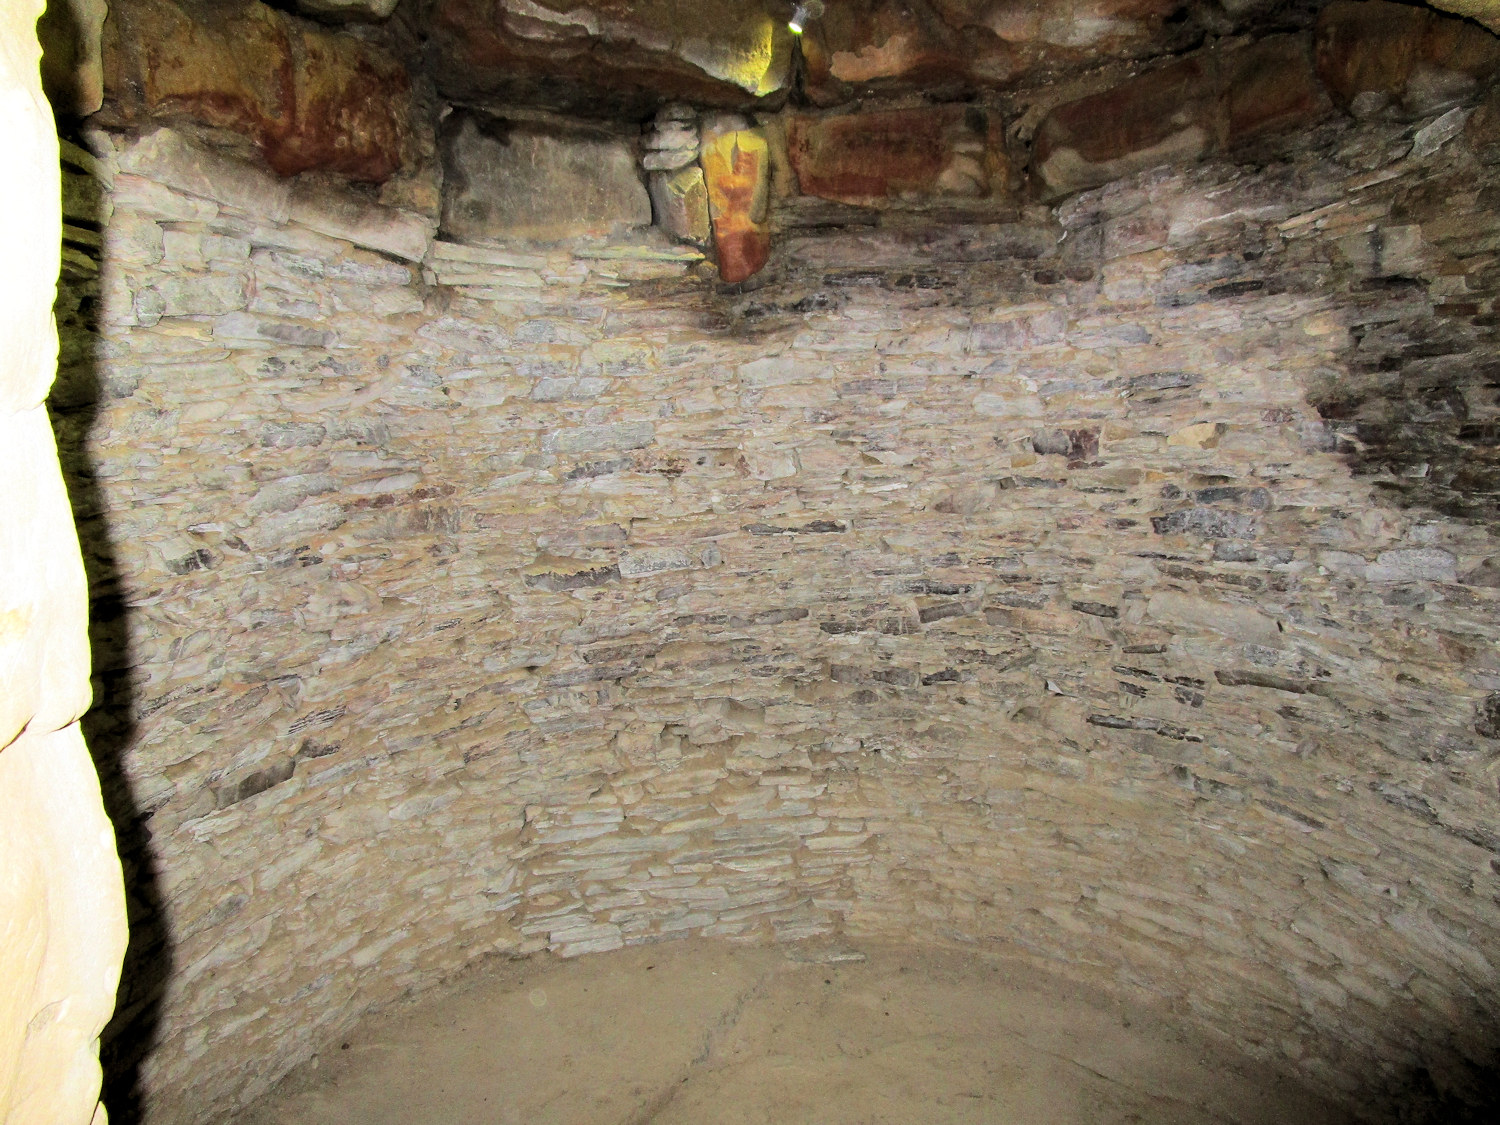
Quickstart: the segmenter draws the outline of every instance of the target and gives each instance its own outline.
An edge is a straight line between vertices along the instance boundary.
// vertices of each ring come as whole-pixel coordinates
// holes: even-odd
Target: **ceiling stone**
[[[539,101],[563,109],[631,113],[677,97],[719,107],[775,106],[798,80],[813,104],[830,106],[861,96],[922,94],[946,99],[1042,81],[1107,62],[1138,60],[1184,51],[1256,24],[1280,30],[1310,25],[1314,4],[1300,0],[1225,0],[1211,5],[1174,0],[833,0],[800,38],[786,30],[792,0],[461,0],[431,0],[421,17],[427,67],[445,95],[466,101]]]
[[[1176,0],[930,0],[853,0],[829,5],[826,14],[804,37],[808,94],[814,101],[829,104],[863,91],[936,90],[940,92],[1012,84],[1031,76],[1072,66],[1092,58],[1138,58],[1181,49],[1201,41],[1206,24],[1197,9],[1207,9],[1222,21],[1217,5],[1189,5]]]
[[[296,0],[296,10],[315,18],[336,22],[379,22],[388,19],[398,6],[400,0]]]
[[[785,15],[759,3],[724,0],[597,0],[587,5],[561,0],[434,0],[426,18],[428,67],[442,93],[452,98],[538,101],[573,110],[597,109],[603,91],[609,112],[631,111],[677,97],[710,105],[734,105],[763,99],[787,90],[792,78],[796,38],[785,27]]]

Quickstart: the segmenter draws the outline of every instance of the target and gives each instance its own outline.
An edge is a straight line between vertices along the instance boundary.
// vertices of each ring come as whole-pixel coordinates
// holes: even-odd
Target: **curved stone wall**
[[[693,277],[695,254],[644,240],[554,248],[428,244],[420,221],[384,210],[275,203],[249,170],[158,134],[150,149],[64,153],[104,235],[78,225],[61,310],[68,361],[53,404],[93,565],[99,677],[93,735],[117,806],[137,816],[135,974],[112,1048],[116,1077],[137,1074],[155,1122],[202,1121],[254,1095],[368,1009],[492,954],[585,953],[692,933],[750,942],[864,934],[995,948],[1150,998],[1355,1103],[1392,1108],[1391,1091],[1477,1100],[1496,1032],[1497,583],[1494,525],[1493,149],[1485,110],[1474,117],[1309,131],[1298,150],[1257,171],[1218,164],[1141,176],[1076,198],[1031,223],[781,239],[759,290],[714,293]]]

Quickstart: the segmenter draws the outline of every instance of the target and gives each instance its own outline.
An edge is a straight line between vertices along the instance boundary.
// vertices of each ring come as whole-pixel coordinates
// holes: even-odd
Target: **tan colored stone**
[[[14,505],[8,518],[0,522],[0,746],[30,724],[46,732],[74,722],[89,705],[86,587],[67,497],[60,476],[51,428],[43,407],[0,415],[0,478],[7,482],[7,504]]]
[[[76,724],[51,733],[27,732],[0,753],[0,927],[0,970],[6,982],[0,1001],[0,1111],[6,1120],[51,1125],[87,1125],[101,1121],[98,1037],[113,1009],[126,938],[123,891],[113,829],[104,815],[97,778]]]
[[[297,184],[291,191],[287,215],[291,221],[318,233],[409,261],[420,261],[428,252],[436,226],[423,216],[392,208],[369,204],[341,193],[307,184]]]
[[[41,6],[31,0],[19,0],[5,8],[3,74],[5,96],[15,108],[4,117],[6,154],[16,168],[33,171],[5,178],[5,205],[0,208],[0,243],[11,257],[6,269],[0,270],[0,414],[25,410],[40,404],[53,377],[57,344],[51,325],[52,288],[57,275],[61,229],[56,136],[39,85],[24,78],[38,67],[40,52],[32,28]]]
[[[1280,635],[1275,620],[1248,606],[1170,591],[1153,595],[1147,607],[1148,617],[1178,631],[1211,632],[1238,639],[1243,642],[1273,642]]]
[[[285,222],[290,215],[292,186],[248,160],[238,159],[203,145],[185,133],[168,128],[158,128],[122,149],[118,156],[119,168],[175,190],[200,197],[275,223]]]
[[[1200,449],[1211,449],[1217,447],[1226,429],[1225,423],[1205,422],[1191,425],[1177,430],[1168,437],[1167,445]]]

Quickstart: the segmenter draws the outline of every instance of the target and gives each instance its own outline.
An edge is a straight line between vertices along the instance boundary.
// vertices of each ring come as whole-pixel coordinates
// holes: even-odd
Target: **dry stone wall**
[[[152,1121],[204,1121],[256,1094],[367,1010],[492,954],[587,953],[690,934],[759,942],[880,935],[992,949],[1149,998],[1378,1116],[1449,1115],[1480,1102],[1496,1043],[1500,677],[1494,525],[1496,151],[1489,107],[1449,117],[1312,128],[1256,169],[1223,163],[1147,172],[1018,222],[818,234],[784,226],[755,291],[710,290],[696,276],[700,254],[642,232],[557,245],[410,241],[417,217],[242,190],[256,175],[171,134],[64,149],[75,217],[60,306],[66,363],[52,402],[94,579],[97,707],[91,718],[116,807],[133,809],[137,972],[112,1041],[117,1073],[136,1050]]]

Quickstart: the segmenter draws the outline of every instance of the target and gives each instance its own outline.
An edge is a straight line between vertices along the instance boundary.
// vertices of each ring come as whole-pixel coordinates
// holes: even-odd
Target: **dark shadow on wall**
[[[129,936],[114,1016],[102,1034],[103,1098],[112,1123],[127,1125],[140,1120],[140,1066],[155,1040],[164,990],[173,964],[150,828],[151,812],[133,789],[124,761],[138,729],[137,692],[129,629],[130,608],[90,444],[103,401],[130,393],[129,384],[107,378],[101,365],[103,343],[97,331],[105,202],[101,186],[89,173],[86,160],[64,144],[62,173],[64,216],[63,263],[55,308],[60,347],[58,376],[47,401],[89,583],[93,703],[81,724],[100,778],[105,808],[114,826],[124,872]],[[60,137],[79,145],[66,122],[59,122]]]
[[[1417,177],[1393,196],[1388,226],[1375,227],[1359,239],[1343,239],[1343,250],[1356,264],[1349,299],[1352,343],[1338,378],[1313,389],[1311,397],[1355,475],[1373,477],[1377,494],[1398,507],[1429,510],[1458,520],[1500,528],[1500,320],[1493,305],[1500,290],[1500,265],[1492,254],[1493,232],[1500,223],[1500,102],[1476,110],[1466,137],[1471,155]],[[1420,255],[1411,250],[1412,231],[1419,232]]]
[[[1460,1074],[1447,1073],[1436,1077],[1426,1066],[1417,1066],[1402,1077],[1395,1093],[1386,1104],[1390,1112],[1384,1116],[1400,1125],[1491,1125],[1500,1119],[1500,1070],[1495,1067],[1472,1067]],[[1370,1108],[1384,1108],[1377,1104]]]

